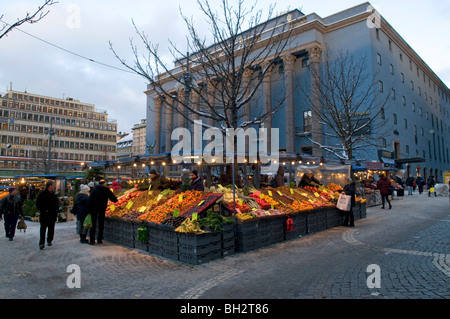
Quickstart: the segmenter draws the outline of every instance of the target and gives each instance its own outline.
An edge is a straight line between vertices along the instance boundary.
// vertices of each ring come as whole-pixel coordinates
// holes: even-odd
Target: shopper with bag
[[[9,195],[3,198],[0,204],[0,221],[3,215],[4,220],[5,232],[7,238],[12,241],[14,236],[17,223],[19,218],[23,218],[22,201],[19,195],[17,195],[17,189],[12,186],[9,190]]]
[[[58,198],[55,191],[56,186],[54,180],[50,180],[45,184],[45,189],[40,192],[37,198],[36,203],[36,207],[40,213],[40,234],[39,247],[41,250],[44,249],[45,239],[47,240],[47,245],[52,247],[52,242],[54,238],[55,224],[57,219],[57,215],[60,210]]]
[[[90,192],[90,187],[86,185],[82,184],[80,187],[80,191],[78,195],[75,203],[71,210],[72,214],[76,215],[77,219],[77,232],[80,236],[80,243],[88,243],[86,238],[87,236],[88,228],[84,227],[84,222],[87,216],[87,209]]]
[[[99,185],[95,186],[90,195],[88,203],[88,214],[90,214],[92,219],[92,226],[90,229],[90,236],[89,245],[95,245],[95,240],[97,225],[98,223],[97,243],[100,244],[103,242],[103,238],[104,224],[105,214],[107,206],[109,200],[116,203],[118,200],[114,194],[106,185],[105,180],[100,180]]]
[[[428,197],[431,197],[431,193],[434,193],[435,197],[437,197],[437,194],[435,190],[435,186],[436,182],[435,181],[434,176],[430,176],[428,179],[427,184],[429,192],[428,193]]]
[[[347,177],[346,180],[346,184],[341,192],[350,197],[350,206],[348,211],[344,211],[344,221],[342,225],[343,226],[350,227],[354,227],[354,220],[353,207],[355,207],[356,203],[356,184],[351,178]]]
[[[387,201],[389,205],[389,209],[393,209],[391,203],[389,199],[389,196],[391,192],[391,184],[387,178],[387,177],[382,174],[381,173],[380,178],[380,179],[377,183],[377,187],[380,191],[381,196],[382,200],[382,209],[385,209],[385,201]]]

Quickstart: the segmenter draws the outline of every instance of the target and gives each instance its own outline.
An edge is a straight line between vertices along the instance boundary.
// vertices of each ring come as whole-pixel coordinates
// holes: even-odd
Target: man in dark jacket
[[[189,189],[192,190],[200,191],[204,191],[204,185],[202,180],[199,176],[197,171],[195,170],[193,170],[190,175],[191,176],[191,180],[189,185]]]
[[[162,190],[168,188],[169,188],[169,183],[165,177],[161,175],[157,174],[156,170],[154,169],[153,168],[150,172],[151,182],[150,181],[151,186],[151,190]]]
[[[115,204],[118,200],[114,194],[106,185],[105,180],[100,180],[99,185],[95,186],[90,195],[88,205],[88,214],[91,214],[92,222],[92,226],[90,230],[90,240],[89,244],[94,246],[95,242],[95,238],[97,223],[98,221],[98,226],[97,243],[101,244],[103,240],[104,223],[106,208],[107,208],[108,200],[112,200]]]
[[[39,248],[43,250],[44,246],[46,233],[47,231],[47,245],[51,247],[54,236],[55,224],[57,219],[57,215],[60,210],[59,205],[58,198],[55,192],[56,184],[55,186],[55,181],[50,180],[46,184],[44,190],[40,192],[37,198],[36,203],[36,207],[40,213],[40,235]]]
[[[413,195],[413,191],[414,181],[415,183],[414,179],[411,174],[410,174],[408,178],[406,180],[406,184],[408,187],[408,195]]]
[[[284,175],[286,170],[284,166],[280,166],[275,176],[274,177],[274,185],[273,183],[274,188],[280,187],[284,185]]]
[[[345,213],[345,218],[343,223],[343,227],[344,226],[354,227],[354,220],[353,207],[355,207],[356,203],[356,185],[354,181],[350,178],[346,178],[346,184],[343,189],[343,192],[347,195],[351,196],[351,200],[350,211],[343,212]]]
[[[322,185],[314,176],[311,170],[306,170],[300,181],[298,186],[301,187],[309,186],[314,187]]]
[[[381,190],[380,191],[381,196],[382,200],[382,209],[386,208],[385,207],[385,201],[387,201],[389,205],[389,209],[393,208],[389,199],[391,184],[387,178],[382,174],[380,175],[380,179],[377,183],[377,189]]]
[[[419,175],[416,180],[416,183],[418,187],[419,193],[420,194],[424,193],[423,192],[423,187],[425,183],[424,179]]]
[[[17,195],[17,190],[12,186],[9,190],[9,195],[3,198],[3,199],[0,203],[0,221],[4,216],[4,223],[6,236],[11,242],[15,234],[16,225],[19,218],[23,216],[22,201],[19,195]]]

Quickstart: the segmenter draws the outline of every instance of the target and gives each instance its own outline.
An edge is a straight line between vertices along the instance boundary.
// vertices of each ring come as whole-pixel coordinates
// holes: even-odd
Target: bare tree
[[[221,13],[214,12],[208,0],[197,0],[199,7],[210,27],[208,31],[210,40],[200,34],[192,18],[187,17],[181,13],[188,31],[188,47],[192,54],[181,51],[171,40],[169,50],[176,61],[174,69],[169,68],[164,62],[158,51],[158,45],[153,44],[144,32],[140,31],[134,24],[135,29],[146,50],[146,57],[141,57],[135,44],[130,40],[135,60],[132,66],[116,53],[110,41],[110,48],[124,66],[145,78],[156,94],[175,103],[164,105],[191,122],[200,118],[205,120],[204,127],[213,126],[220,128],[224,133],[227,128],[246,128],[253,125],[260,125],[270,116],[282,107],[282,100],[271,108],[264,110],[261,106],[257,111],[257,116],[250,117],[250,102],[256,95],[266,75],[274,65],[280,62],[280,55],[289,42],[290,37],[289,24],[279,16],[272,18],[274,6],[270,6],[267,20],[263,22],[262,11],[255,11],[255,4],[248,9],[244,7],[244,0],[238,0],[235,7],[229,4],[228,0],[221,0]],[[174,94],[173,87],[166,86],[168,82],[177,83],[178,87],[185,88],[183,94]],[[197,103],[190,103],[190,93],[199,99]]]
[[[317,81],[309,85],[299,84],[300,89],[305,96],[306,102],[320,125],[316,126],[320,132],[313,132],[315,136],[325,136],[328,142],[326,145],[323,141],[309,138],[314,145],[342,159],[354,159],[354,153],[372,146],[379,146],[379,141],[383,134],[382,130],[385,125],[384,112],[391,98],[390,89],[388,95],[382,92],[386,90],[381,82],[375,81],[376,77],[367,72],[366,57],[355,58],[347,52],[340,51],[331,59],[329,51],[326,51],[325,60],[321,69],[311,69],[311,72],[316,72],[313,77]]]
[[[29,23],[31,24],[36,23],[42,19],[50,12],[49,10],[45,11],[47,7],[52,5],[58,3],[53,0],[45,0],[41,6],[38,6],[38,8],[35,12],[31,14],[27,12],[25,17],[21,19],[18,18],[16,22],[12,24],[7,23],[3,21],[3,15],[0,16],[0,21],[4,24],[0,30],[0,39],[5,36],[15,28],[25,23]]]

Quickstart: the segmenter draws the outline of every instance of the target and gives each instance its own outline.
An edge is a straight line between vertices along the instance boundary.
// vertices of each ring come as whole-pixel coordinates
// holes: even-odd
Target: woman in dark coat
[[[350,178],[346,178],[346,184],[343,189],[343,192],[347,195],[351,196],[351,202],[350,211],[344,212],[345,214],[343,225],[344,226],[354,227],[354,220],[353,207],[355,207],[356,201],[355,196],[356,198],[356,185],[354,181]]]
[[[84,228],[83,225],[85,219],[87,215],[88,204],[90,191],[90,187],[86,185],[80,185],[80,191],[78,195],[75,203],[72,209],[72,213],[77,216],[77,232],[80,236],[80,243],[88,243],[86,238],[88,229]]]

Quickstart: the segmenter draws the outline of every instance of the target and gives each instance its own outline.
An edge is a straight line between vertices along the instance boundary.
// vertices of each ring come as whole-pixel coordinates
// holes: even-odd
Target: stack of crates
[[[307,234],[307,226],[306,221],[307,217],[307,213],[297,213],[295,214],[291,214],[290,217],[293,221],[293,230],[291,231],[285,231],[285,240],[290,240],[298,238]]]
[[[224,257],[234,254],[235,250],[235,224],[233,223],[231,224],[226,224],[222,225],[223,227],[221,235],[222,235],[222,245],[221,256]]]

